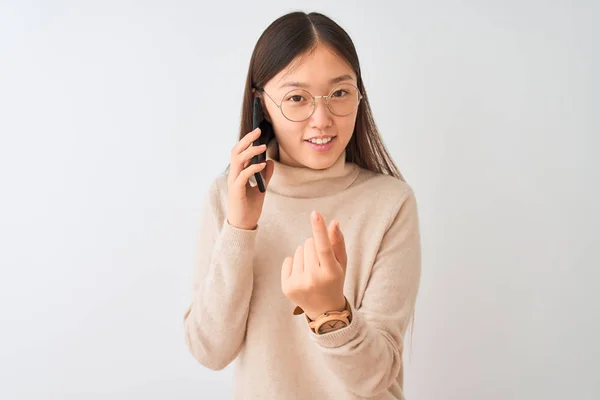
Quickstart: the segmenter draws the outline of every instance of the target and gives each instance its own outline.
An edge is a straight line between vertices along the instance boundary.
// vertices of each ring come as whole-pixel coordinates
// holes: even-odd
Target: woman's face
[[[313,53],[303,56],[279,73],[264,86],[263,102],[267,115],[273,126],[279,146],[280,163],[292,166],[303,166],[315,169],[325,169],[334,164],[346,147],[352,136],[356,120],[357,110],[350,107],[351,103],[359,101],[351,98],[357,94],[352,92],[357,85],[356,76],[351,67],[328,48],[319,44]],[[325,98],[316,98],[314,111],[309,118],[299,122],[291,121],[285,117],[275,103],[280,104],[288,117],[297,120],[300,116],[309,114],[312,109],[312,100],[308,94],[315,96],[324,96],[331,95],[330,103],[335,110],[344,110],[335,114],[347,114],[347,110],[351,110],[349,115],[339,116],[332,113],[326,105]],[[311,143],[310,139],[321,138],[320,143]]]

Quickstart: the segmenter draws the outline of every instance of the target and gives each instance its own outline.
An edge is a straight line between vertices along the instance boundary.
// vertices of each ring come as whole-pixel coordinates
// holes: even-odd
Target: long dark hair
[[[346,149],[346,161],[352,162],[363,168],[379,173],[390,175],[402,180],[404,179],[391,157],[384,144],[374,121],[361,75],[359,60],[355,47],[347,32],[331,19],[320,13],[291,12],[278,18],[268,26],[256,43],[249,65],[243,98],[239,140],[252,130],[253,88],[261,88],[299,56],[308,53],[321,43],[329,47],[350,64],[357,77],[357,86],[363,96],[358,109],[354,133]],[[262,141],[267,142],[274,137],[273,126],[266,121],[262,121]]]

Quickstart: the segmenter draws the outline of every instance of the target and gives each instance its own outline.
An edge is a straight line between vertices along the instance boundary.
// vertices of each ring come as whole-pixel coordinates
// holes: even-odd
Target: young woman
[[[205,200],[192,300],[184,319],[187,346],[201,364],[213,370],[221,370],[235,360],[234,398],[247,399],[403,399],[403,339],[413,315],[420,279],[420,235],[415,194],[403,179],[384,146],[373,120],[354,45],[344,29],[322,14],[289,13],[273,22],[259,38],[251,59],[244,93],[240,137],[231,152],[228,171],[214,181]],[[260,129],[252,131],[252,106],[255,95],[261,100],[265,120]],[[256,172],[262,173],[267,190],[263,193],[251,181]],[[251,158],[265,152],[267,163],[251,164]],[[252,145],[260,136],[266,145]]]

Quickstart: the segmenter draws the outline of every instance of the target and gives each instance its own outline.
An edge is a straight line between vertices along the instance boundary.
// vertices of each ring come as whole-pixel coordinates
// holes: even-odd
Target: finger
[[[263,153],[266,149],[266,145],[261,145],[259,146],[251,146],[247,149],[232,159],[231,164],[232,168],[231,173],[233,175],[234,181],[237,177],[242,171],[252,164],[252,158],[257,155]]]
[[[230,172],[235,179],[239,174],[243,168],[244,163],[239,161],[239,155],[243,152],[251,147],[254,141],[260,137],[260,130],[261,129],[257,128],[244,136],[233,148],[231,152],[230,159]]]
[[[313,234],[315,241],[315,246],[317,255],[321,266],[329,267],[335,265],[335,258],[324,221],[322,217],[317,211],[313,211],[311,217]]]
[[[281,274],[281,283],[282,289],[285,292],[287,286],[287,282],[289,278],[291,275],[293,268],[293,258],[291,257],[287,257],[284,261],[282,265]]]
[[[306,240],[304,247],[304,252],[305,268],[320,268],[320,264],[315,244],[315,241],[313,237],[311,237]]]
[[[241,172],[234,182],[234,186],[239,190],[245,190],[247,184],[251,176],[255,173],[262,171],[266,167],[266,163],[261,163],[259,164],[253,164],[248,167]]]
[[[331,222],[329,227],[328,232],[333,251],[336,258],[344,270],[344,273],[347,263],[347,255],[345,243],[345,239],[342,232],[338,221],[335,220]]]
[[[257,146],[251,146],[249,147],[238,155],[237,159],[237,163],[241,165],[245,165],[246,163],[251,162],[252,158],[257,155],[264,153],[268,147],[264,144],[261,145]]]
[[[298,246],[294,255],[293,264],[293,269],[292,274],[297,275],[301,275],[304,271],[304,250],[303,246]]]
[[[234,147],[232,153],[237,155],[252,145],[254,141],[260,137],[261,133],[260,128],[257,128],[252,131],[248,133],[241,139],[238,142]]]

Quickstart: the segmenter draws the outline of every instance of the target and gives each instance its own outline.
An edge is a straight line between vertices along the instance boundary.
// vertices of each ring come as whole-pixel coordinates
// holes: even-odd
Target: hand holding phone
[[[261,214],[265,196],[266,187],[273,174],[274,164],[272,160],[266,160],[266,154],[267,145],[261,142],[261,130],[257,128],[245,135],[232,149],[229,173],[227,181],[228,189],[227,222],[238,229],[251,230],[255,229]],[[262,118],[262,110],[259,103],[258,108],[255,101],[253,109],[255,116],[253,123],[254,126],[260,125]],[[252,178],[256,179],[255,187],[250,183]],[[265,171],[264,180],[261,172]]]

